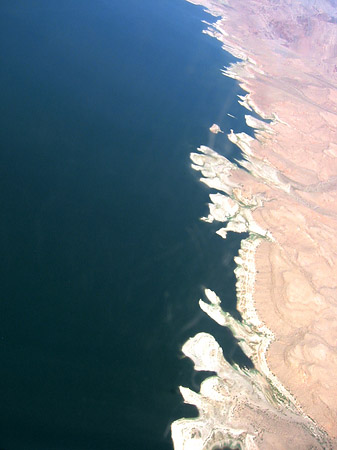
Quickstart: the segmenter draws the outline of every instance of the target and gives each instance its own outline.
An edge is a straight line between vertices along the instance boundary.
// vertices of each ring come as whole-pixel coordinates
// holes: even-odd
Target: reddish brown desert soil
[[[305,412],[333,437],[337,437],[337,169],[337,8],[334,1],[309,1],[285,0],[188,0],[207,8],[219,20],[208,32],[223,42],[224,48],[245,61],[228,70],[249,94],[246,102],[265,117],[276,120],[270,126],[272,132],[262,129],[256,132],[257,139],[251,144],[251,166],[257,169],[236,175],[246,196],[259,195],[264,198],[264,205],[253,212],[254,218],[260,226],[270,231],[275,239],[274,243],[265,241],[258,248],[256,256],[257,272],[254,299],[259,316],[274,333],[276,338],[269,348],[267,358],[270,369],[296,398]],[[269,168],[274,175],[273,180],[268,174]]]

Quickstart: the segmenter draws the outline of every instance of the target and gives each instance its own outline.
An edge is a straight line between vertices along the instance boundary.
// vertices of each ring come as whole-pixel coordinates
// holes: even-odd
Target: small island
[[[220,127],[219,125],[214,123],[209,129],[213,134],[223,133],[223,132]]]

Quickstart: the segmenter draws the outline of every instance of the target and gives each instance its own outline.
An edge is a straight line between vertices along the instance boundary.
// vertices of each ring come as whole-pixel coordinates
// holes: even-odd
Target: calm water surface
[[[197,220],[207,212],[208,191],[190,168],[189,155],[198,145],[211,143],[218,150],[234,158],[236,152],[223,135],[210,137],[208,126],[218,121],[224,130],[244,131],[243,112],[236,104],[237,89],[233,81],[222,76],[219,70],[231,61],[216,41],[202,34],[202,19],[210,20],[201,9],[181,0],[94,0],[2,0],[0,7],[1,58],[0,81],[1,146],[0,161],[3,170],[0,180],[1,215],[0,224],[1,259],[0,267],[0,447],[6,450],[171,449],[169,426],[171,421],[184,415],[196,415],[194,408],[183,404],[177,387],[180,383],[196,389],[202,378],[193,374],[191,362],[181,359],[180,347],[188,337],[199,331],[210,331],[216,335],[229,358],[244,362],[229,335],[200,312],[197,303],[205,285],[218,291],[230,311],[235,308],[233,258],[239,245],[237,237],[225,242],[215,235],[213,227]],[[236,115],[237,119],[228,118],[227,112]]]

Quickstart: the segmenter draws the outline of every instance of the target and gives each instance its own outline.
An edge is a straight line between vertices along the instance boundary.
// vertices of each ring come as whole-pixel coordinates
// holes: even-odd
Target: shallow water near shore
[[[195,410],[183,404],[177,386],[181,384],[195,389],[203,376],[193,374],[191,361],[181,359],[180,348],[187,338],[200,331],[212,332],[229,358],[243,364],[247,363],[229,335],[201,312],[197,302],[204,286],[215,290],[230,311],[235,310],[234,261],[241,238],[234,236],[225,242],[214,233],[215,227],[200,222],[199,218],[207,213],[208,191],[190,167],[189,153],[203,143],[232,158],[239,155],[224,135],[211,136],[207,128],[216,121],[226,133],[231,129],[249,132],[244,122],[245,110],[237,105],[236,95],[240,93],[234,81],[223,76],[219,70],[232,61],[216,41],[202,34],[202,19],[210,19],[198,8],[179,0],[113,2],[100,0],[96,2],[74,0],[45,2],[40,0],[22,2],[10,0],[1,3],[1,24],[3,64],[0,72],[1,112],[1,164],[5,171],[0,183],[1,212],[0,387],[0,449],[109,449],[113,448],[172,449],[169,424],[178,417],[195,415]]]

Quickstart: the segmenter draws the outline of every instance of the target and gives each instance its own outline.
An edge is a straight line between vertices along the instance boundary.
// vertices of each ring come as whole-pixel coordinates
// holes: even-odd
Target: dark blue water
[[[171,449],[169,426],[171,421],[184,415],[196,415],[194,408],[183,404],[177,387],[180,383],[196,389],[202,378],[193,374],[191,362],[181,359],[180,347],[188,337],[199,331],[213,331],[229,358],[245,363],[229,335],[200,312],[197,302],[205,285],[218,291],[230,311],[235,309],[233,259],[240,241],[233,237],[226,242],[214,234],[214,228],[197,220],[207,213],[208,192],[190,167],[189,153],[199,145],[211,142],[208,127],[218,121],[224,130],[244,131],[243,113],[236,103],[237,87],[233,81],[222,76],[219,70],[231,60],[216,41],[202,34],[204,14],[202,10],[182,0],[48,0],[2,0],[0,7],[1,58],[0,81],[1,148],[0,207],[0,447],[6,450],[89,449]],[[212,143],[216,149],[232,157],[238,155],[220,134]],[[226,112],[236,115],[238,119],[227,118]]]

